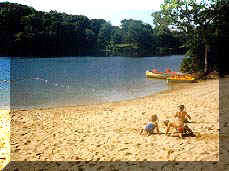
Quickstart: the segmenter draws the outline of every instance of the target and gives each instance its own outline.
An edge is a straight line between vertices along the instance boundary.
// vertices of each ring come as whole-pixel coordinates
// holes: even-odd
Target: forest
[[[56,11],[52,11],[48,12],[38,11],[31,7],[13,3],[5,2],[0,4],[0,56],[9,56],[13,57],[18,56],[45,57],[56,56],[54,57],[63,56],[138,56],[136,57],[145,56],[165,55],[174,54],[184,54],[185,50],[182,45],[184,41],[183,33],[169,30],[165,33],[161,33],[154,29],[150,24],[146,24],[139,20],[129,19],[122,20],[120,26],[113,26],[108,22],[103,19],[90,19],[86,16],[80,15],[69,15],[65,13],[60,13]]]
[[[226,64],[226,59],[228,56],[228,50],[227,49],[229,41],[229,0],[203,0],[199,1],[195,0],[165,0],[161,5],[161,10],[153,13],[152,15],[154,20],[155,28],[160,32],[168,32],[168,30],[175,29],[175,30],[183,33],[185,38],[184,44],[183,44],[186,49],[186,54],[189,58],[184,59],[181,65],[181,71],[193,73],[194,72],[202,72],[206,75],[210,72],[215,71],[220,72],[221,76],[228,72],[229,70]]]
[[[199,1],[195,0],[164,0],[159,11],[152,12],[152,16],[153,25],[147,24],[140,20],[128,19],[121,20],[121,26],[115,26],[103,19],[90,19],[86,16],[80,15],[71,15],[55,11],[43,12],[28,6],[6,2],[0,3],[0,56],[6,56],[15,57],[19,56],[28,57],[47,57],[76,56],[130,56],[135,57],[158,56],[178,54],[184,54],[188,57],[183,60],[181,67],[181,72],[202,72],[207,73],[213,71],[222,71],[219,73],[225,73],[229,70],[226,64],[227,50],[229,39],[229,0],[203,0]]]

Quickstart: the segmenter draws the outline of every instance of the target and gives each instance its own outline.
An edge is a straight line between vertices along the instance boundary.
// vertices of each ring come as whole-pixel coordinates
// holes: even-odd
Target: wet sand
[[[71,107],[29,110],[19,110],[11,112],[11,160],[16,161],[21,161],[25,160],[30,161],[96,161],[172,161],[219,161],[219,80],[209,80],[197,83],[183,84],[178,84],[170,90],[161,92],[151,96],[116,102],[93,105],[86,105]],[[192,117],[192,122],[187,124],[195,133],[197,137],[186,137],[183,139],[176,137],[169,137],[165,135],[165,128],[163,124],[163,120],[168,119],[172,120],[179,104],[185,104],[187,113]],[[157,114],[159,118],[159,125],[161,134],[156,134],[149,136],[140,135],[139,131],[148,121],[150,114]]]

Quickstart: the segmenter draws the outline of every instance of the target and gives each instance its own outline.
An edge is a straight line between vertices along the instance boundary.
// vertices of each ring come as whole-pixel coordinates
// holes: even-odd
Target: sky
[[[68,14],[79,15],[84,15],[91,19],[105,19],[106,21],[110,21],[112,25],[120,25],[120,21],[124,19],[130,19],[142,20],[144,23],[153,24],[151,15],[153,11],[156,11],[160,9],[160,5],[164,0],[79,0],[23,0],[0,0],[0,2],[9,1],[7,2],[17,3],[30,6],[40,11],[45,11],[47,12],[51,10],[55,10],[59,12],[64,12]]]

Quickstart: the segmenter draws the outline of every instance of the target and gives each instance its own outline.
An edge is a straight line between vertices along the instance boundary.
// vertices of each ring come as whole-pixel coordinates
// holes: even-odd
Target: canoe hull
[[[194,80],[183,80],[171,79],[167,78],[167,82],[170,83],[168,82],[177,83],[195,83],[196,82],[195,78]]]

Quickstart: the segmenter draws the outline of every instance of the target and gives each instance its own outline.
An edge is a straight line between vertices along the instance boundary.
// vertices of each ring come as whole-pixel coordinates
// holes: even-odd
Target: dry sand
[[[104,104],[81,106],[33,110],[24,110],[11,112],[11,160],[16,161],[65,161],[129,161],[166,161],[170,160],[183,161],[219,161],[219,80],[209,80],[207,81],[176,86],[169,90],[151,96],[118,102],[106,103]],[[164,134],[165,128],[161,121],[168,119],[172,119],[176,111],[179,104],[185,104],[187,113],[192,116],[192,123],[188,124],[198,137],[185,137],[183,140],[176,137],[169,137]],[[149,136],[140,135],[138,131],[148,122],[148,119],[151,114],[157,114],[159,118],[159,123],[161,134],[157,134]]]
[[[0,112],[0,170],[4,168],[6,164],[10,161],[10,129],[10,119],[9,110],[5,110],[1,109]]]

